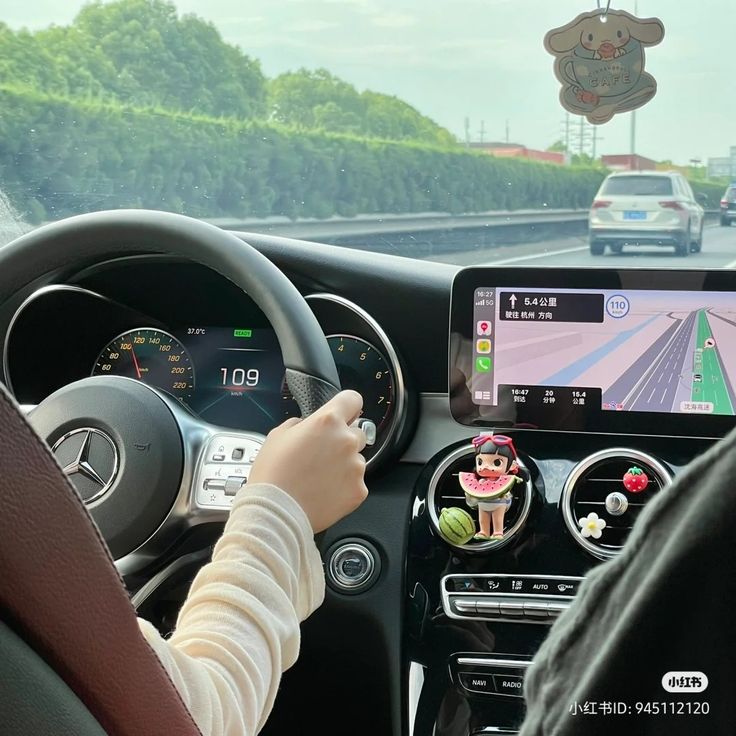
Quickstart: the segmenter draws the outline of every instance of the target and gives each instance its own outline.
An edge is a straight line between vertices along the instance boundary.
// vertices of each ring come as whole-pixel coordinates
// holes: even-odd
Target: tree
[[[353,134],[395,140],[417,140],[443,146],[456,146],[455,140],[451,134],[405,102],[396,97],[370,91],[358,92],[355,87],[333,75],[325,69],[309,70],[302,68],[295,72],[287,72],[270,81],[268,85],[268,94],[270,117],[277,122],[301,128],[319,128],[327,131]]]
[[[178,16],[174,5],[163,0],[116,0],[107,4],[97,0],[83,7],[70,26],[49,28],[32,34],[26,31],[14,32],[0,23],[0,83],[29,86],[56,94],[118,100],[127,104],[193,112],[218,117],[254,118],[265,116],[265,80],[258,62],[245,55],[239,48],[226,44],[213,25],[193,15]]]

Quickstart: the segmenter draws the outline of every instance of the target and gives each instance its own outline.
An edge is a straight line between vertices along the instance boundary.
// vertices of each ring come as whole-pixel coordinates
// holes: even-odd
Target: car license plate
[[[624,220],[645,220],[647,216],[645,211],[624,211]]]

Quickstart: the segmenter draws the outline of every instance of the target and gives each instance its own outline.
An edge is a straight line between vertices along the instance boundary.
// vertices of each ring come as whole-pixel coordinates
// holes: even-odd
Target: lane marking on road
[[[679,324],[670,338],[660,353],[655,359],[650,368],[645,372],[626,397],[623,402],[625,406],[630,406],[632,410],[641,397],[643,393],[649,385],[658,385],[662,378],[662,374],[657,372],[667,356],[672,357],[671,351],[675,350],[676,344],[681,338],[687,329],[688,320],[694,320],[694,312],[692,312],[683,320],[679,320]],[[659,375],[659,378],[655,384],[652,380]]]
[[[493,261],[484,262],[483,265],[491,266],[511,264],[531,260],[578,252],[589,250],[588,246],[581,246],[583,247],[578,247],[527,255]]]

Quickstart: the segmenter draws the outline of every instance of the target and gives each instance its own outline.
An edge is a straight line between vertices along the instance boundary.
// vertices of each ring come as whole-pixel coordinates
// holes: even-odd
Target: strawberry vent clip
[[[623,485],[629,492],[636,493],[644,491],[647,487],[649,483],[649,479],[646,473],[641,468],[634,466],[629,469],[623,476]]]

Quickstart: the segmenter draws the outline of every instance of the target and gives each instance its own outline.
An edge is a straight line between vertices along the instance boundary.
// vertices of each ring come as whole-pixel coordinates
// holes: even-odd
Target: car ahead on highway
[[[702,248],[704,209],[697,201],[687,180],[678,172],[639,171],[614,173],[604,180],[592,204],[589,217],[590,251],[592,255],[602,255],[608,245],[614,253],[621,253],[625,245],[650,245],[674,247],[677,255],[686,256],[691,252],[700,252]]]
[[[733,221],[736,220],[736,184],[731,184],[726,190],[720,202],[720,224],[725,227],[730,226]]]

